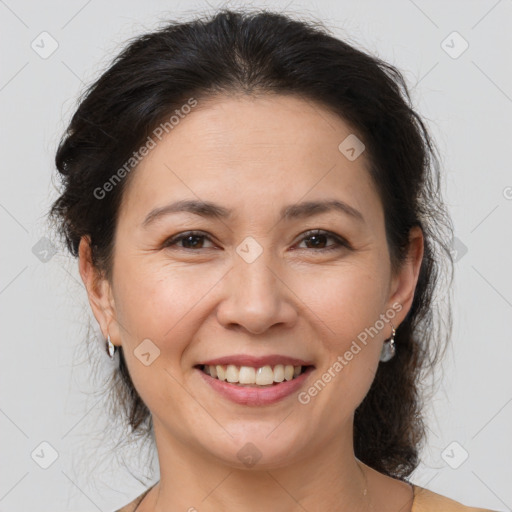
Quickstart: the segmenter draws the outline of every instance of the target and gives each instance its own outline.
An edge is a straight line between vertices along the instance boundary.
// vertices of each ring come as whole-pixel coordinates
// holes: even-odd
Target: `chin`
[[[275,435],[271,432],[279,424],[274,421],[270,427],[268,423],[255,425],[248,427],[246,422],[243,427],[244,431],[235,435],[228,427],[226,428],[233,436],[223,435],[223,442],[219,442],[219,436],[210,443],[202,441],[204,448],[210,452],[213,457],[222,461],[225,465],[240,469],[248,469],[257,470],[283,467],[291,464],[295,456],[304,455],[304,438],[290,436],[290,431],[286,432],[286,439],[283,438],[284,431],[279,435]],[[216,445],[212,450],[212,444]]]

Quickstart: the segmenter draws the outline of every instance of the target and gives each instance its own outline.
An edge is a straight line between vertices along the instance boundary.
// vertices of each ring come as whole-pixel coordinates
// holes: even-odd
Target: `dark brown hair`
[[[435,293],[444,277],[451,284],[453,265],[449,246],[452,232],[451,221],[441,198],[439,158],[424,123],[413,109],[403,76],[396,68],[332,35],[322,22],[298,20],[284,14],[265,11],[234,11],[223,9],[210,16],[198,16],[187,22],[169,22],[162,28],[132,40],[82,98],[57,151],[56,163],[62,182],[62,192],[49,212],[71,253],[76,258],[81,236],[90,235],[94,265],[106,278],[111,279],[113,245],[117,215],[124,190],[133,170],[102,198],[96,193],[147,139],[154,129],[192,97],[200,102],[221,94],[291,94],[326,107],[346,121],[365,143],[370,172],[384,207],[386,233],[393,269],[397,270],[407,254],[409,230],[414,226],[421,226],[424,236],[424,255],[412,306],[396,334],[397,355],[391,361],[380,364],[370,390],[355,412],[354,427],[354,447],[357,458],[378,471],[400,479],[407,477],[419,464],[418,453],[426,433],[422,412],[426,390],[420,388],[421,379],[433,369],[451,329],[451,313],[449,300],[441,316],[437,310]],[[133,433],[151,433],[151,415],[134,387],[121,348],[112,388]],[[448,327],[443,337],[441,323]]]

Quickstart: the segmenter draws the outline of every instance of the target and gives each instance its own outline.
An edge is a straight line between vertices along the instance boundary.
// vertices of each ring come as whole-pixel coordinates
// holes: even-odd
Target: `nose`
[[[276,265],[270,267],[269,262],[263,254],[250,264],[238,257],[224,281],[223,299],[217,309],[217,318],[220,324],[229,329],[237,328],[244,329],[250,333],[255,335],[263,333],[272,327],[282,326],[281,328],[292,327],[297,320],[297,312],[293,302],[294,294],[287,285],[283,276],[275,269]]]

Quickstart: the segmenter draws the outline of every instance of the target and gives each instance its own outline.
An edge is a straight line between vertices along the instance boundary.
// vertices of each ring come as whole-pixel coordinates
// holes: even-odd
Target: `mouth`
[[[291,397],[297,393],[305,386],[315,369],[314,365],[284,365],[249,367],[230,365],[207,365],[201,364],[194,367],[197,374],[210,390],[223,399],[239,405],[257,407],[268,406],[279,402]]]
[[[263,389],[277,386],[282,383],[292,381],[297,379],[302,375],[314,368],[314,365],[286,365],[282,364],[270,365],[266,365],[258,367],[244,366],[239,366],[231,364],[223,365],[209,365],[201,364],[194,367],[213,379],[231,384],[240,387],[247,387],[257,389]]]

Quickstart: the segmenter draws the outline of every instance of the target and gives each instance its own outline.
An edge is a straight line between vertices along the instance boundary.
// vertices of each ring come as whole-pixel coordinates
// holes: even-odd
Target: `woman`
[[[324,28],[268,12],[252,13],[224,10],[209,18],[170,25],[134,40],[86,93],[55,156],[65,187],[51,210],[79,267],[92,310],[106,340],[107,354],[117,362],[118,395],[132,431],[154,436],[160,467],[160,481],[121,511],[319,510],[401,512],[476,510],[412,484],[406,479],[419,464],[418,453],[425,434],[418,383],[421,371],[431,369],[442,351],[432,299],[440,278],[451,271],[449,245],[451,222],[440,197],[435,150],[423,123],[411,106],[402,76],[395,68],[329,35]]]

